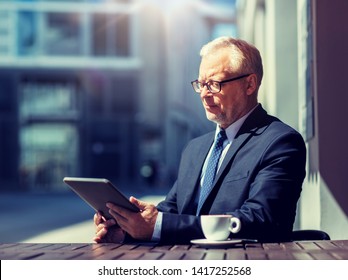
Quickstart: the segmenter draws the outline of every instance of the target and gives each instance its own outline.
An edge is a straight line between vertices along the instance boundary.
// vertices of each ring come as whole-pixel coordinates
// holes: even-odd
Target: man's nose
[[[202,87],[201,94],[200,92],[201,97],[204,97],[208,95],[211,95],[211,92],[209,90],[207,85],[206,84]]]

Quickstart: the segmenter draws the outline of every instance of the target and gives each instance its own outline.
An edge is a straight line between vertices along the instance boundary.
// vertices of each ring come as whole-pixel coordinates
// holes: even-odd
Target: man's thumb
[[[146,202],[139,200],[136,198],[132,196],[131,196],[129,200],[130,200],[130,202],[134,204],[136,206],[141,210],[144,210],[147,204]]]

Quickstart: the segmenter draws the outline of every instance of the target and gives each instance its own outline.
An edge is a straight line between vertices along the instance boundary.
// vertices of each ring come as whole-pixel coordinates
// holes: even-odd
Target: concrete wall
[[[345,22],[348,9],[348,2],[344,0],[322,1],[312,1],[310,9],[312,20],[312,44],[311,48],[312,54],[312,87],[311,94],[313,102],[313,135],[308,140],[308,174],[304,192],[301,201],[301,226],[319,228],[328,232],[333,239],[348,238],[348,189],[346,183],[346,177],[348,158],[347,144],[348,140],[348,124],[342,120],[346,119],[345,112],[348,102],[348,85],[343,77],[347,77],[348,47],[348,35]],[[301,8],[305,9],[304,1],[300,0]],[[315,205],[314,212],[309,206]]]

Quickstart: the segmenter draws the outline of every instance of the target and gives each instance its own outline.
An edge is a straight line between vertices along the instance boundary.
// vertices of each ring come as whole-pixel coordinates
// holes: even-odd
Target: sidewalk
[[[82,222],[69,226],[47,232],[21,241],[21,242],[36,243],[91,243],[95,232],[94,225],[92,219]],[[138,199],[148,202],[150,202],[156,205],[159,202],[164,199],[164,196],[145,196]]]
[[[92,219],[87,221],[78,223],[73,225],[54,230],[43,233],[27,239],[22,240],[19,242],[36,243],[91,243],[95,232],[93,223]]]
[[[22,193],[0,193],[0,243],[27,242],[48,243],[46,242],[64,243],[85,242],[90,243],[95,232],[93,222],[94,211],[83,201],[77,195],[70,193],[54,193],[44,194]],[[156,204],[165,197],[159,194],[154,196],[149,196],[144,192],[144,196],[138,196],[139,199]]]

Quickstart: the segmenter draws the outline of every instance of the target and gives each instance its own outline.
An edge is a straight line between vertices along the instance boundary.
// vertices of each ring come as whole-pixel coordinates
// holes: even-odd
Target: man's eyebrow
[[[198,80],[201,81],[205,81],[212,80],[214,81],[224,79],[230,76],[231,74],[230,73],[226,71],[227,72],[223,72],[215,73],[211,74],[209,77],[206,75],[204,75],[205,79],[204,79],[200,76],[198,76]]]
[[[200,76],[198,78],[199,81],[203,81],[202,80],[206,81],[211,80],[215,80],[223,78],[224,74],[225,73],[215,73],[209,76],[205,75],[205,77],[204,75],[205,79]]]
[[[212,76],[207,79],[201,79],[199,76],[198,81],[219,81],[223,79],[224,79],[224,77],[219,75],[215,76]]]

